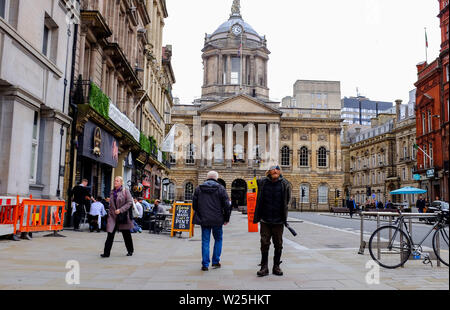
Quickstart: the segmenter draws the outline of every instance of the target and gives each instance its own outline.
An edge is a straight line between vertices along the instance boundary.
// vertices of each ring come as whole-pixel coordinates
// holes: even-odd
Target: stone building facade
[[[201,99],[197,100],[191,105],[174,105],[171,117],[172,125],[176,125],[175,138],[170,180],[174,190],[173,196],[178,200],[191,200],[194,188],[204,182],[208,171],[215,170],[220,174],[220,182],[226,187],[234,207],[246,206],[247,182],[256,177],[262,177],[271,164],[278,163],[282,168],[284,177],[292,184],[293,198],[291,208],[307,210],[328,210],[335,202],[336,189],[342,190],[344,175],[342,170],[340,102],[340,87],[336,107],[332,104],[327,108],[316,108],[281,107],[279,102],[274,102],[269,99],[267,64],[270,52],[267,48],[266,38],[260,35],[242,19],[238,5],[239,1],[234,1],[232,12],[228,21],[224,23],[211,35],[206,35],[203,56],[205,73]],[[301,197],[301,186],[305,187],[305,197]],[[311,84],[315,81],[302,81]]]
[[[163,68],[162,33],[163,19],[168,16],[164,1],[133,1],[81,0],[81,19],[77,36],[74,63],[74,75],[76,80],[72,88],[71,114],[74,120],[71,137],[67,140],[66,171],[67,186],[66,193],[84,178],[88,179],[93,196],[108,196],[112,187],[112,181],[115,176],[123,176],[125,183],[134,191],[134,185],[143,184],[144,190],[133,193],[150,199],[161,198],[161,180],[167,176],[169,170],[168,163],[158,147],[165,129],[164,116],[169,98],[162,84],[169,88],[174,81],[173,72]],[[165,68],[171,68],[171,57],[166,57]]]
[[[44,198],[55,199],[62,198],[64,183],[64,168],[65,140],[72,120],[69,116],[69,86],[71,74],[73,39],[79,12],[78,2],[74,0],[35,0],[31,6],[27,1],[7,0],[0,3],[0,168],[2,172],[0,178],[0,195],[27,196],[31,194],[36,198]]]
[[[358,204],[364,204],[367,199],[373,199],[373,194],[378,201],[385,203],[389,200],[399,203],[406,201],[410,204],[414,203],[416,197],[409,195],[402,196],[390,195],[391,191],[407,186],[417,187],[418,183],[413,177],[417,154],[414,148],[415,140],[415,116],[408,113],[409,109],[407,105],[401,106],[401,100],[396,100],[396,114],[389,114],[381,113],[378,117],[371,120],[372,127],[361,127],[356,124],[350,126],[344,126],[344,148],[343,152],[347,155],[345,164],[346,174],[345,191],[346,197],[353,196]]]

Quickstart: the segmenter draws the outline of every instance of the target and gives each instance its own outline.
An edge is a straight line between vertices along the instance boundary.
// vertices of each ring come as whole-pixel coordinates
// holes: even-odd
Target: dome
[[[214,36],[223,33],[228,33],[233,25],[237,23],[241,25],[243,28],[245,33],[252,34],[257,36],[260,37],[258,33],[247,23],[240,17],[232,17],[227,21],[220,25],[216,31],[211,35]]]

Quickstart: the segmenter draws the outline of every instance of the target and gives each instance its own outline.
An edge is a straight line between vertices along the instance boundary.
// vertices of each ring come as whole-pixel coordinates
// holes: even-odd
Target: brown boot
[[[257,272],[258,277],[260,277],[267,276],[269,273],[268,264],[264,264],[261,266],[261,270]]]
[[[273,271],[272,269],[274,275],[281,276],[283,275],[283,273],[279,265],[278,263],[278,265],[274,265],[273,267]]]
[[[257,272],[258,277],[261,277],[266,276],[269,274],[268,263],[268,258],[269,254],[268,252],[264,252],[260,254],[262,254],[261,261],[261,265],[260,263],[261,268],[260,271]]]

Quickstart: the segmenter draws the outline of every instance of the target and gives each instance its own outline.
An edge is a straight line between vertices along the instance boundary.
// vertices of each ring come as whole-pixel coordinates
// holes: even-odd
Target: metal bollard
[[[380,258],[380,234],[378,231],[377,236],[377,256],[379,260]],[[380,228],[380,216],[381,215],[377,214],[377,229]]]
[[[364,212],[361,212],[360,215],[361,219],[360,228],[360,249],[358,253],[359,254],[363,255],[364,253],[365,246],[364,237],[363,229],[364,225]]]

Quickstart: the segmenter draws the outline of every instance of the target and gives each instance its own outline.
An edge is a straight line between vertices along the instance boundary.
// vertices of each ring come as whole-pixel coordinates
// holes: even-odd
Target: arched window
[[[284,166],[289,166],[290,164],[290,148],[287,146],[283,146],[281,150],[281,165]]]
[[[309,203],[309,199],[310,193],[309,195],[310,189],[310,185],[308,184],[301,184],[300,187],[300,197],[299,202],[302,203]]]
[[[194,164],[195,162],[194,155],[195,153],[194,146],[193,144],[189,144],[187,147],[186,160],[186,164]]]
[[[189,183],[186,183],[184,191],[184,199],[185,201],[189,201],[193,199],[194,187],[192,183],[191,182],[187,182]]]
[[[309,165],[309,155],[308,148],[305,146],[303,146],[300,150],[300,157],[299,155],[300,165],[302,167],[308,167]]]
[[[318,166],[321,167],[327,167],[327,151],[325,147],[320,147],[318,151]]]
[[[328,186],[326,185],[320,185],[318,189],[318,203],[321,204],[327,204],[328,202]]]

